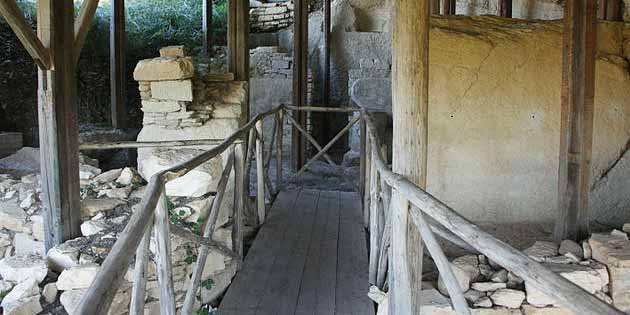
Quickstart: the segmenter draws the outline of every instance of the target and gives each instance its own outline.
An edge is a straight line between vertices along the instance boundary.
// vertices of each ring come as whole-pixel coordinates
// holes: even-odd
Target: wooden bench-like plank
[[[238,272],[219,308],[219,314],[226,315],[236,314],[240,315],[255,314],[260,299],[266,291],[266,286],[269,279],[276,256],[280,255],[281,245],[285,240],[287,231],[294,216],[299,215],[293,210],[300,191],[298,190],[280,192],[270,212],[269,220],[263,225],[245,259],[242,270]]]
[[[297,213],[287,233],[287,241],[281,246],[283,249],[279,251],[279,256],[277,257],[271,272],[272,276],[268,281],[266,291],[260,302],[256,315],[268,314],[272,315],[281,314],[293,314],[295,310],[302,276],[306,259],[309,244],[311,239],[314,222],[319,191],[304,189],[300,194],[293,210]]]
[[[361,203],[357,194],[352,192],[340,192],[340,216],[337,271],[336,304],[335,314],[374,314],[374,309],[372,301],[366,296],[369,289],[368,274],[367,246],[364,229],[362,224]]]
[[[314,229],[302,280],[298,302],[295,313],[297,315],[330,314],[334,314],[335,304],[336,271],[337,261],[337,250],[339,219],[339,192],[322,191],[320,193],[315,221]]]

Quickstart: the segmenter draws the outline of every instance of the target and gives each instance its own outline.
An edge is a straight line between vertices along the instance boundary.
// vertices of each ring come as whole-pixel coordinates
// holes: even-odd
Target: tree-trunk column
[[[45,227],[45,243],[47,249],[64,241],[81,236],[80,227],[81,219],[79,189],[78,132],[76,94],[76,81],[74,52],[74,27],[73,0],[39,0],[37,12],[38,35],[44,46],[49,47],[52,54],[52,70],[38,70],[38,99],[41,169]]]
[[[393,72],[392,76],[393,94],[393,171],[402,175],[422,187],[426,187],[427,152],[428,69],[430,0],[397,0],[395,4],[393,40]],[[392,273],[390,274],[392,295],[389,299],[391,314],[420,314],[420,301],[422,266],[422,244],[420,235],[413,224],[408,211],[409,203],[402,195],[394,191],[392,198],[393,211],[392,226]]]
[[[555,228],[555,236],[558,240],[567,239],[579,240],[588,237],[589,211],[588,201],[591,164],[593,121],[594,84],[596,43],[596,2],[591,0],[568,0],[565,5],[564,18],[563,53],[563,60],[561,94],[561,119],[558,188],[558,215]]]

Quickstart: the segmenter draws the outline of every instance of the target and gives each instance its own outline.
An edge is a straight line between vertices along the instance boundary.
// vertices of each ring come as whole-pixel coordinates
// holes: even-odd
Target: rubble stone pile
[[[630,233],[630,224],[625,224],[624,231],[614,230],[610,233],[593,233],[589,239],[579,244],[570,240],[564,240],[559,244],[547,241],[538,241],[524,251],[528,256],[607,303],[611,304],[625,312],[630,312],[630,244],[627,233]],[[547,296],[519,277],[495,263],[483,255],[465,255],[451,260],[451,266],[458,282],[465,292],[464,296],[476,315],[572,315],[571,311],[553,299]],[[448,315],[455,314],[448,293],[441,277],[435,282],[423,282],[423,315]],[[385,306],[389,297],[373,287],[369,295],[380,305],[378,315],[387,314]]]

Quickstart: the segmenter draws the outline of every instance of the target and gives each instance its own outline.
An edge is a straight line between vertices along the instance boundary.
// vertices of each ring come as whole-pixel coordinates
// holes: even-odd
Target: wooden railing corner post
[[[265,220],[266,213],[265,206],[265,191],[264,168],[263,146],[264,144],[263,125],[263,121],[261,120],[256,123],[255,127],[256,129],[256,162],[257,184],[257,209],[259,224],[263,224]]]

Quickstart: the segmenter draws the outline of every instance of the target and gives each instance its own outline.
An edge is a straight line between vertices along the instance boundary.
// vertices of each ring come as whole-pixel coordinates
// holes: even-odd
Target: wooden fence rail
[[[430,194],[400,175],[392,172],[381,156],[379,138],[371,114],[362,109],[362,117],[365,121],[367,138],[366,152],[361,153],[371,158],[366,163],[366,168],[370,169],[369,175],[365,176],[365,187],[371,188],[369,201],[366,205],[370,214],[370,259],[369,278],[371,283],[383,290],[387,287],[384,278],[396,276],[396,270],[389,272],[387,255],[391,234],[390,218],[392,211],[390,201],[391,192],[387,192],[387,186],[401,194],[411,205],[408,209],[415,226],[421,233],[423,241],[434,260],[444,280],[455,309],[458,314],[471,314],[461,289],[454,278],[450,266],[436,241],[433,231],[440,231],[439,235],[459,246],[465,243],[477,251],[521,278],[546,295],[558,301],[576,314],[606,314],[623,315],[624,313],[535,261],[516,249],[490,235]],[[388,290],[410,290],[398,286]],[[428,218],[432,219],[435,223],[429,222]]]
[[[277,115],[284,107],[278,107],[270,111],[260,114],[214,147],[178,165],[154,174],[150,179],[138,210],[133,213],[127,225],[107,256],[92,284],[82,298],[75,312],[77,314],[107,314],[115,294],[120,286],[132,258],[135,254],[135,273],[132,286],[132,300],[130,306],[130,315],[143,314],[149,255],[148,245],[152,231],[156,242],[156,250],[155,257],[160,294],[160,315],[175,315],[176,310],[171,261],[170,235],[175,234],[200,244],[200,252],[190,285],[187,291],[182,311],[184,315],[195,314],[192,309],[201,281],[201,275],[209,250],[213,249],[235,258],[240,262],[243,257],[243,210],[247,191],[244,180],[245,163],[243,142],[250,131],[254,131],[256,138],[257,182],[259,198],[257,207],[259,216],[264,220],[265,214],[265,193],[263,153],[262,122],[266,117],[283,117]],[[165,190],[166,183],[183,176],[192,170],[229,149],[229,157],[218,185],[217,192],[208,213],[208,218],[203,225],[203,236],[199,236],[187,230],[170,223]],[[212,236],[230,173],[234,172],[234,196],[232,246],[232,250],[213,240]],[[85,149],[111,149],[123,147],[143,147],[160,146],[160,143],[133,143],[113,144],[83,146]],[[195,143],[177,142],[176,145],[202,145],[215,144],[216,139],[199,141]],[[282,144],[279,140],[276,152],[282,157]],[[253,159],[254,155],[249,155],[248,159]]]

